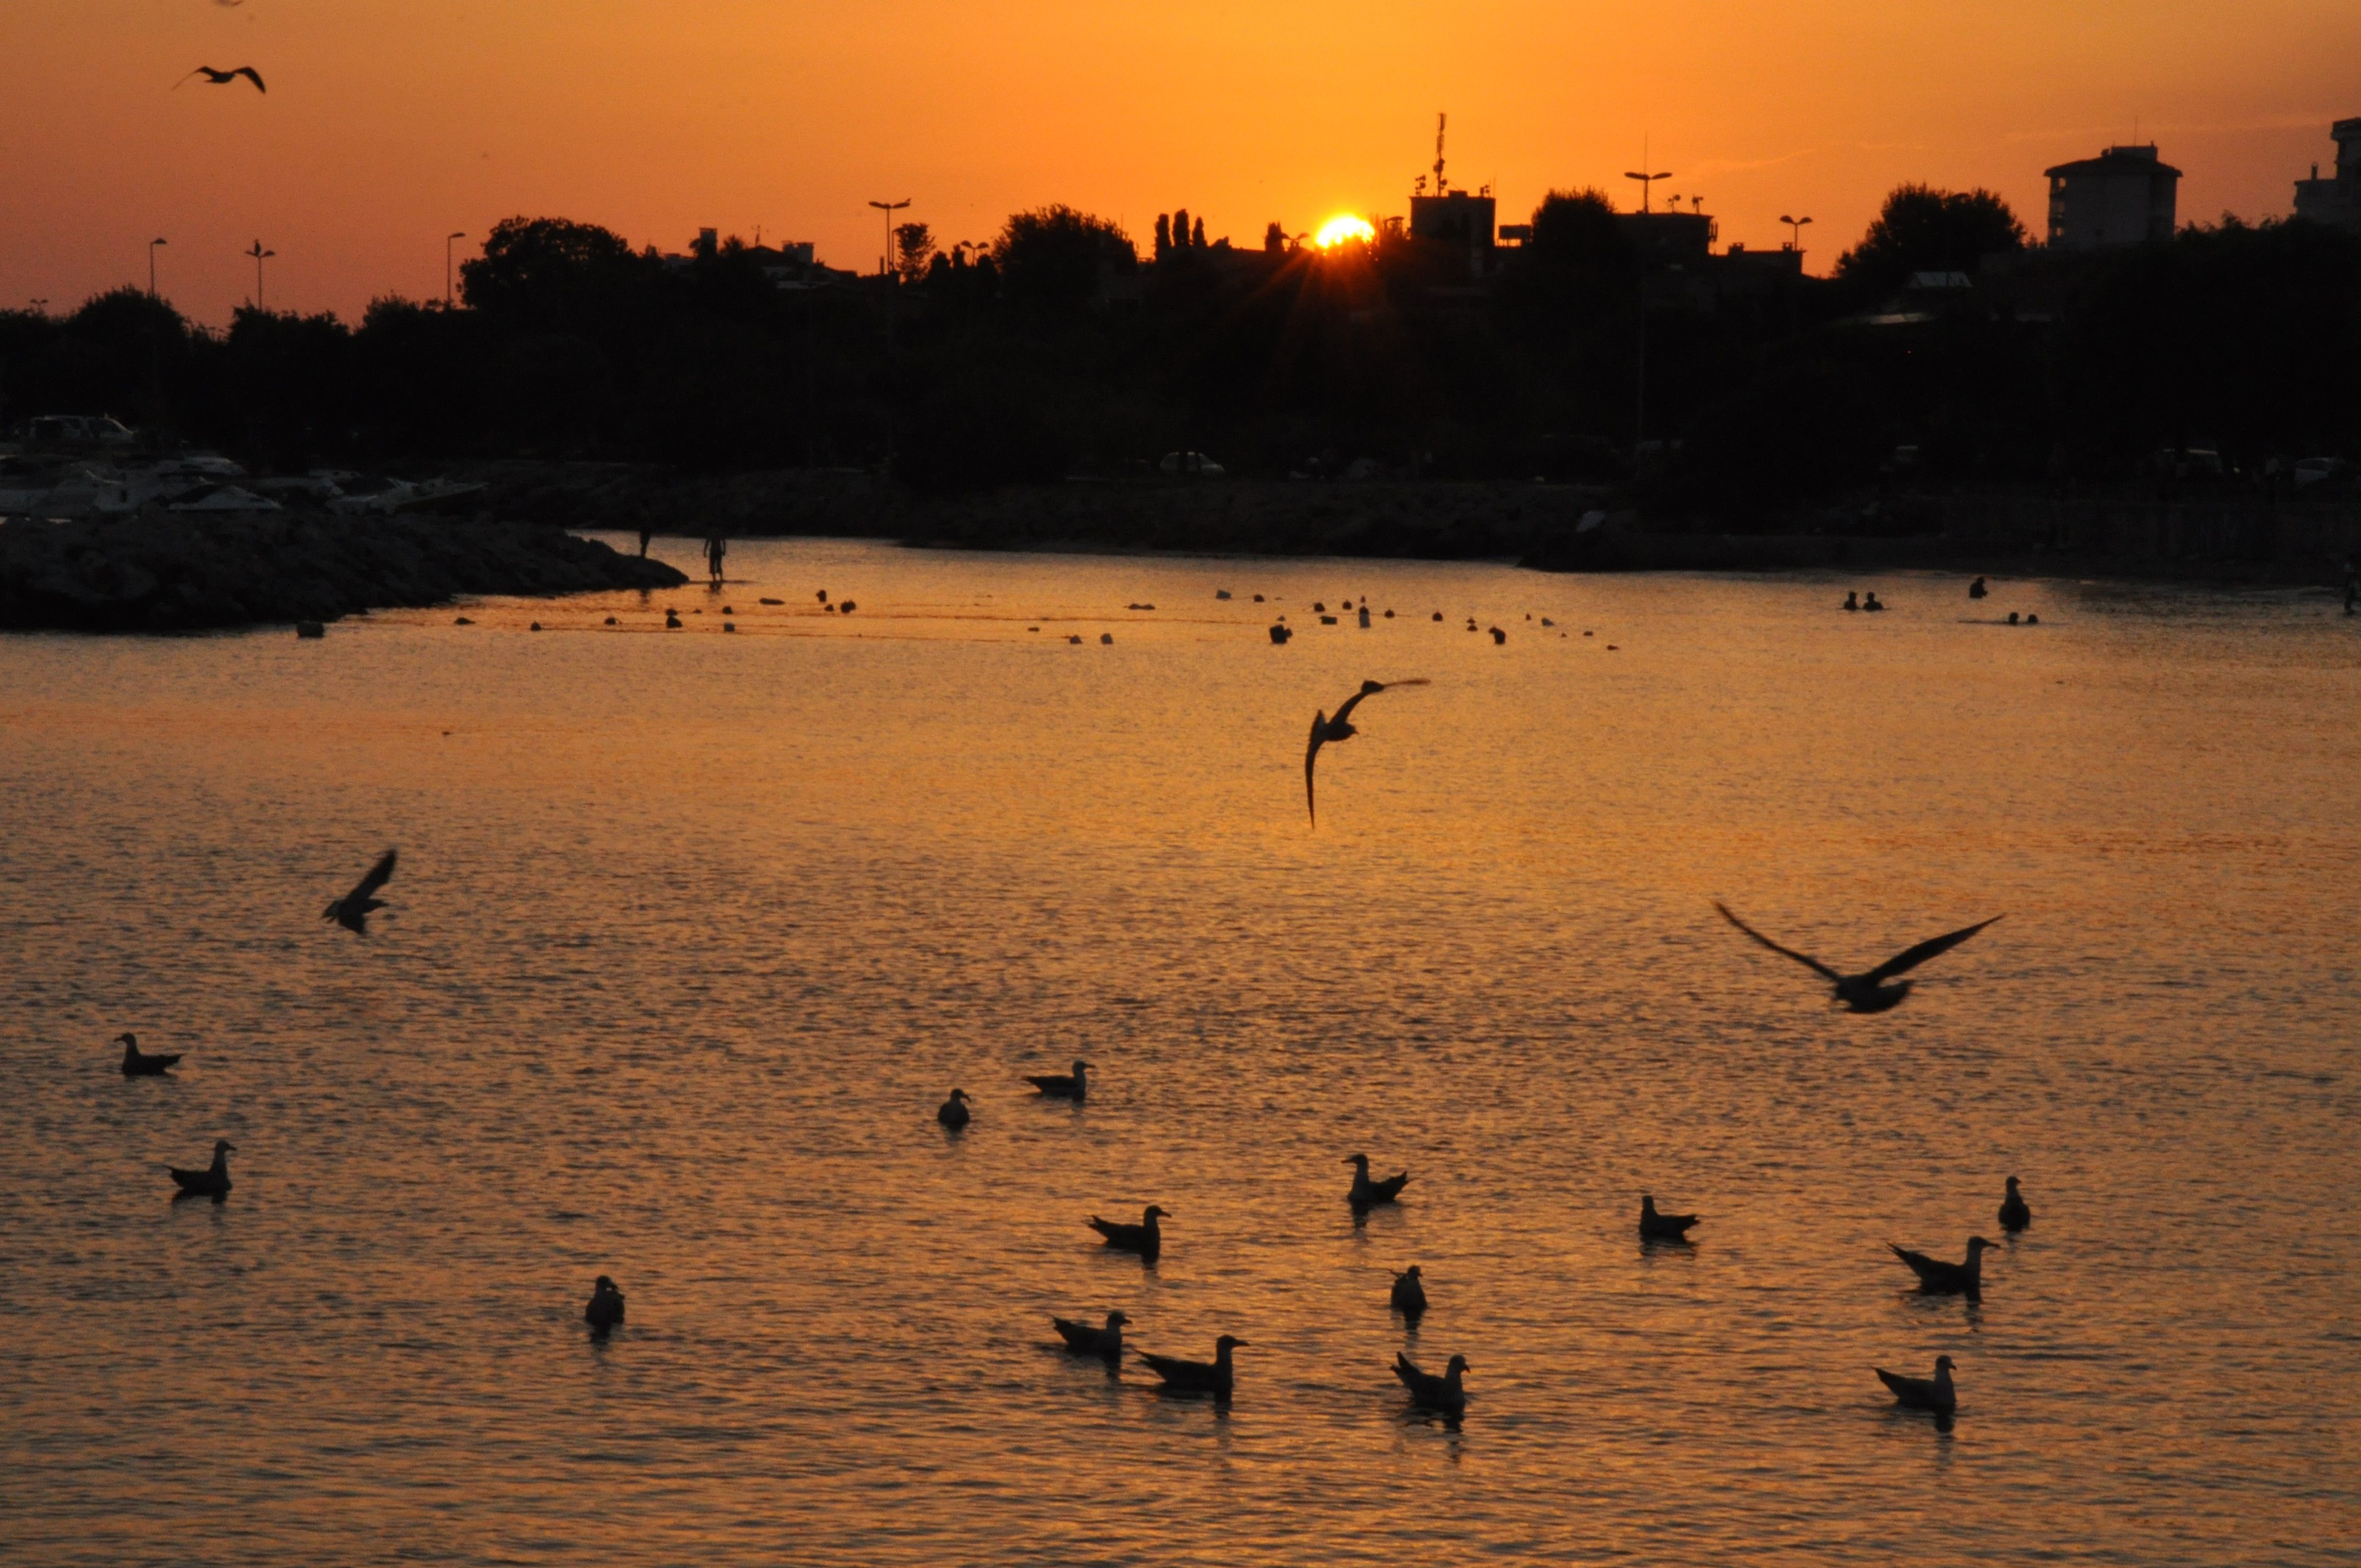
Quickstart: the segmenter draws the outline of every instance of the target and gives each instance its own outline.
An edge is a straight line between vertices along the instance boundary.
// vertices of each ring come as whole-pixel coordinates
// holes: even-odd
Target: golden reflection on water
[[[11,1150],[2,1522],[13,1561],[316,1563],[396,1555],[613,1560],[1367,1562],[1507,1555],[1884,1563],[1916,1531],[1947,1561],[2332,1562],[2355,1532],[2351,1413],[2323,1393],[2356,1373],[2354,993],[2357,636],[2326,599],[2004,583],[1980,607],[1951,578],[1880,578],[1884,617],[1838,614],[1845,580],[1547,577],[1496,566],[938,554],[828,542],[736,543],[725,588],[370,616],[328,636],[1,642],[0,1127]],[[1861,1019],[1718,921],[1714,896],[1794,946],[1860,968],[1929,933],[2006,911],[1891,1014]],[[1057,1352],[1047,1319],[1117,1308],[1136,1347],[1204,1358],[1222,1332],[1249,1340],[1226,1411]],[[1982,1308],[1909,1295],[1888,1240],[1956,1257],[2018,1173],[2037,1220],[1990,1260]],[[1303,730],[1366,677],[1417,676],[1321,756],[1321,828],[1302,822]],[[1458,1431],[1413,1414],[1387,1367],[1402,1347],[1431,1370],[1465,1353],[1475,1398]],[[1924,1372],[1939,1353],[1960,1362],[1955,1426],[1894,1412],[1870,1365]],[[366,943],[317,917],[389,842],[403,861]],[[239,1145],[228,1203],[172,1206],[159,1165],[194,1163],[218,1133]],[[1082,1222],[1170,1209],[1159,1264],[1104,1254]],[[1642,1248],[1631,1226],[1640,1192],[1705,1215],[1694,1248]],[[1403,1203],[1354,1222],[1340,1159],[1413,1172]],[[123,1028],[188,1058],[170,1081],[124,1082],[103,1043]],[[630,1293],[630,1326],[593,1346],[577,1315],[597,1272]],[[1020,1075],[1095,1063],[1087,1106],[1036,1103]],[[1419,1262],[1433,1305],[1412,1337],[1385,1305],[1392,1271]],[[1322,628],[1311,605],[1366,595],[1395,620]],[[931,1111],[955,1083],[976,1097],[973,1126],[947,1138]]]

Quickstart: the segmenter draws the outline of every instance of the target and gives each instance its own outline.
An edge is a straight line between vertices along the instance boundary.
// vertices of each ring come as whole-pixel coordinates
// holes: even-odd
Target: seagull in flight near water
[[[1322,745],[1348,740],[1359,731],[1349,721],[1350,713],[1367,696],[1395,687],[1428,685],[1427,679],[1420,678],[1384,683],[1365,679],[1358,692],[1342,703],[1333,718],[1316,709],[1304,760],[1308,813],[1316,827],[1316,803],[1314,799],[1314,763]]]
[[[367,936],[367,918],[369,914],[387,905],[374,896],[390,879],[395,868],[397,852],[389,849],[347,895],[328,904],[322,919],[335,922],[359,936]]]
[[[200,65],[175,83],[175,88],[192,78],[201,75],[206,78],[208,84],[225,85],[242,77],[250,80],[259,93],[267,93],[267,87],[258,71],[250,65],[225,71]]]
[[[1869,1014],[1885,1011],[1901,1004],[1914,983],[1908,981],[1887,982],[1971,938],[2002,916],[1996,916],[1914,946],[1867,972],[1847,976],[1807,955],[1784,947],[1760,934],[1717,901],[1714,907],[1729,922],[1760,945],[1809,968],[1832,983],[1834,998],[1853,1014]]]

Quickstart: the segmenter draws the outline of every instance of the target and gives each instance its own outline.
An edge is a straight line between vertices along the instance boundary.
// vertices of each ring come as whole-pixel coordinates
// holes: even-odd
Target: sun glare
[[[1375,232],[1371,225],[1360,217],[1349,215],[1339,215],[1330,219],[1319,228],[1314,242],[1323,250],[1351,242],[1367,243],[1374,239]]]

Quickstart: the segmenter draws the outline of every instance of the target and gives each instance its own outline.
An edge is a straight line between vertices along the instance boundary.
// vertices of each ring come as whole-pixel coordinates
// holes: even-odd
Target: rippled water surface
[[[2006,582],[1973,607],[1955,578],[1880,579],[1885,616],[1834,612],[1849,580],[1548,577],[1496,566],[938,554],[809,541],[734,546],[725,589],[371,616],[296,638],[0,641],[0,1556],[21,1563],[1288,1562],[2352,1563],[2361,1530],[2355,931],[2361,914],[2361,634],[2325,598]],[[1861,968],[1919,938],[2005,911],[1888,1014],[1836,1014],[1807,975],[1719,923],[1716,897],[1801,948]],[[1119,1307],[1140,1347],[1202,1356],[1222,1332],[1249,1340],[1226,1411],[1054,1352],[1048,1319]],[[1982,1309],[1910,1295],[1889,1240],[1957,1257],[2018,1173],[2037,1219],[1992,1257]],[[1364,676],[1433,679],[1363,705],[1360,736],[1323,754],[1320,828],[1305,827],[1304,732]],[[1465,1353],[1477,1398],[1457,1431],[1412,1416],[1387,1365],[1400,1347],[1433,1366]],[[1870,1367],[1926,1368],[1954,1355],[1961,1405],[1950,1431],[1894,1409]],[[402,864],[366,942],[318,915],[389,842]],[[1413,1174],[1403,1204],[1356,1223],[1341,1197],[1350,1152]],[[162,1166],[199,1163],[217,1135],[238,1145],[228,1201],[172,1204]],[[1160,1266],[1102,1253],[1084,1220],[1171,1210]],[[1640,1193],[1704,1215],[1694,1248],[1642,1250],[1631,1223]],[[122,1029],[188,1058],[168,1081],[125,1081],[106,1041]],[[594,1345],[578,1312],[597,1272],[629,1292],[631,1325]],[[1434,1306],[1414,1335],[1386,1310],[1390,1271],[1419,1262]],[[1086,1108],[1035,1102],[1021,1074],[1096,1064]],[[1312,603],[1363,595],[1396,619],[1319,627]],[[946,1138],[931,1112],[953,1084],[975,1096],[973,1128]]]

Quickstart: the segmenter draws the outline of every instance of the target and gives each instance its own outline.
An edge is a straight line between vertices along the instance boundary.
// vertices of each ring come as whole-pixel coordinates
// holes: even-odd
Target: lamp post
[[[263,308],[263,259],[275,256],[275,251],[264,248],[258,238],[248,251],[242,253],[255,258],[257,269],[257,286],[254,302],[255,309],[259,313]]]
[[[1637,363],[1635,400],[1634,474],[1638,475],[1644,442],[1645,390],[1647,334],[1647,280],[1644,266],[1639,281]],[[1642,214],[1651,211],[1651,197],[1653,182],[1673,177],[1670,172],[1625,171],[1625,177],[1642,183]]]
[[[168,244],[166,238],[159,237],[148,242],[148,253],[150,277],[149,283],[149,294],[152,301],[157,298],[156,247]]]
[[[881,276],[887,291],[885,354],[889,367],[894,346],[898,278],[893,268],[893,214],[912,204],[912,198],[896,203],[872,201],[867,204],[881,211],[884,226],[885,251],[881,258]],[[890,384],[884,389],[884,456],[882,468],[884,478],[890,483],[895,455],[895,437],[892,390]]]
[[[1814,220],[1808,215],[1799,218],[1782,214],[1778,221],[1791,227],[1791,241],[1789,248],[1795,250],[1800,250],[1800,230],[1802,226],[1811,224]]]
[[[912,204],[910,198],[897,203],[871,201],[867,203],[884,214],[885,247],[881,261],[881,275],[893,272],[893,214]]]
[[[453,305],[453,257],[452,245],[454,241],[467,236],[463,231],[454,231],[446,236],[445,247],[446,253],[446,274],[445,304],[447,310]]]
[[[1671,172],[1658,172],[1654,173],[1626,171],[1624,177],[1641,182],[1642,186],[1642,213],[1651,212],[1651,194],[1653,182],[1671,178]]]
[[[46,306],[49,302],[48,299],[37,297],[31,299],[30,303],[36,312],[46,316]]]

